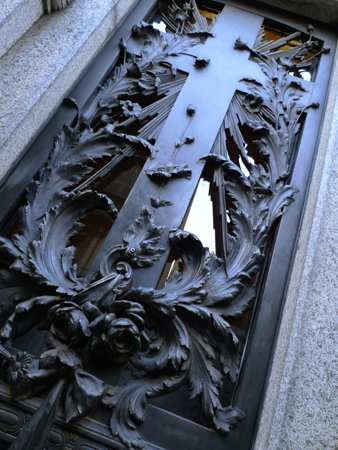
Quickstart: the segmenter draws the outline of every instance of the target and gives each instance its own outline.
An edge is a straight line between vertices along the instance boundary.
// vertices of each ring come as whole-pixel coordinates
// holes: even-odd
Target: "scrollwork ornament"
[[[186,383],[190,398],[200,398],[202,410],[210,426],[224,435],[244,419],[244,413],[232,404],[222,404],[222,390],[225,379],[236,382],[241,358],[239,341],[230,320],[244,316],[255,296],[257,274],[263,263],[268,233],[293,200],[296,190],[287,184],[292,163],[292,150],[300,125],[299,117],[307,110],[307,93],[302,84],[287,79],[290,66],[281,55],[278,60],[249,47],[238,38],[234,51],[248,51],[267,79],[264,84],[248,78],[242,80],[243,91],[236,91],[211,152],[200,159],[212,168],[217,194],[217,209],[220,222],[222,258],[210,253],[195,235],[179,229],[169,230],[156,221],[165,205],[169,212],[172,203],[158,194],[168,181],[191,178],[192,170],[185,164],[176,163],[171,154],[168,160],[156,160],[155,141],[186,79],[174,66],[173,59],[186,54],[187,48],[201,44],[200,38],[211,36],[211,25],[203,29],[201,20],[189,25],[189,18],[197,14],[194,0],[180,8],[173,3],[171,13],[177,24],[174,28],[175,38],[168,40],[150,25],[142,23],[133,30],[134,37],[141,40],[143,47],[138,55],[129,53],[125,41],[121,42],[121,63],[81,110],[77,106],[77,122],[73,127],[65,126],[56,138],[46,164],[27,188],[26,203],[18,214],[22,230],[11,239],[0,237],[0,251],[8,260],[7,268],[0,272],[0,291],[5,300],[1,307],[8,316],[0,332],[0,357],[7,366],[7,377],[13,399],[19,400],[47,392],[43,402],[9,450],[43,450],[60,404],[66,424],[76,423],[103,405],[110,409],[109,427],[112,435],[129,447],[139,448],[145,446],[136,429],[143,422],[148,399],[174,391]],[[149,196],[149,205],[139,205],[116,244],[105,252],[92,278],[79,275],[74,259],[75,249],[70,242],[81,230],[86,213],[99,209],[108,215],[113,223],[120,215],[111,198],[94,190],[95,183],[136,153],[147,153],[152,160],[145,172],[149,179],[159,185],[157,195]],[[178,263],[162,287],[152,288],[133,285],[136,271],[146,271],[164,258],[165,252],[171,250]],[[50,332],[46,347],[39,357],[16,351],[11,346],[15,338],[23,336],[36,326]],[[138,374],[122,386],[111,386],[89,371],[92,364],[134,370]],[[250,157],[242,132],[244,123],[255,136],[255,158]],[[183,145],[194,147],[194,137],[188,136],[178,141],[174,153]],[[229,155],[226,144],[229,136],[234,142],[236,156]],[[137,96],[157,99],[147,106],[135,100]],[[103,157],[109,159],[102,168],[95,169],[96,161]],[[189,104],[186,119],[192,120],[196,109]],[[139,127],[137,136],[128,133],[132,127]],[[200,68],[207,66],[207,59],[199,59]]]

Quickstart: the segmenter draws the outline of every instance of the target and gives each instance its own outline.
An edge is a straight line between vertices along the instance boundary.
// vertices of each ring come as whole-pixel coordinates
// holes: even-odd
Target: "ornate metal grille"
[[[2,304],[1,354],[11,395],[17,401],[42,395],[43,401],[9,449],[44,450],[54,422],[66,423],[66,429],[86,434],[102,432],[101,442],[110,448],[151,446],[158,443],[151,435],[151,416],[165,414],[153,406],[140,435],[138,429],[145,419],[148,400],[169,394],[169,400],[157,404],[200,423],[186,425],[185,419],[179,419],[193,448],[202,448],[204,439],[212,439],[213,449],[237,442],[238,448],[244,448],[234,430],[225,438],[232,428],[253,427],[255,419],[248,417],[252,403],[250,394],[245,401],[238,379],[243,353],[236,331],[245,341],[252,314],[251,327],[259,329],[257,292],[262,284],[263,270],[279,219],[301,190],[307,190],[291,177],[298,150],[299,135],[309,120],[309,109],[319,108],[313,80],[320,74],[320,58],[330,57],[328,48],[310,25],[305,31],[275,32],[276,22],[263,21],[263,16],[218,3],[219,14],[200,12],[194,0],[179,6],[174,1],[163,19],[169,33],[163,33],[143,21],[132,29],[130,41],[120,40],[120,55],[103,83],[83,105],[71,98],[67,104],[77,112],[75,119],[62,127],[39,174],[29,183],[17,221],[21,230],[0,239],[3,264],[0,281]],[[209,252],[195,235],[182,230],[201,174],[208,174],[213,192],[218,255]],[[105,213],[106,239],[102,239],[96,257],[81,256],[82,239],[76,239],[87,213],[96,213],[88,226]],[[45,345],[36,354],[18,339],[32,333],[38,335],[36,328],[47,331]],[[178,405],[184,396],[199,404],[197,415]],[[5,417],[15,414],[14,402],[9,405],[4,384]],[[242,362],[245,367],[251,357],[263,366],[253,350]],[[254,364],[239,377],[246,378],[256,369]],[[175,439],[164,439],[163,447],[171,448]],[[62,445],[72,439],[60,433]],[[169,260],[178,270],[167,271]],[[199,430],[193,439],[189,430]],[[178,390],[179,396],[173,398],[171,393]],[[74,258],[83,266],[80,272]],[[262,345],[271,348],[272,341]]]

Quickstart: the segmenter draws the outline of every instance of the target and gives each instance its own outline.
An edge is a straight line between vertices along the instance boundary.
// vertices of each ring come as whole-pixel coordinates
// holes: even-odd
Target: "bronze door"
[[[2,358],[8,374],[3,373],[2,400],[8,415],[20,408],[33,415],[9,449],[103,448],[141,447],[174,449],[249,448],[255,425],[302,209],[329,72],[331,38],[310,26],[278,22],[273,14],[245,10],[225,3],[195,5],[195,1],[178,6],[174,2],[164,13],[165,33],[142,21],[132,29],[131,37],[122,28],[117,61],[85,101],[79,101],[75,93],[65,107],[71,117],[56,137],[52,149],[42,148],[47,160],[29,186],[18,217],[1,240],[4,257],[0,288],[3,296]],[[212,253],[190,229],[187,220],[201,182],[209,184],[216,247]],[[26,172],[19,183],[16,177],[25,164],[20,161],[1,188],[4,196],[24,188]],[[142,19],[147,9],[149,21],[158,20],[150,2],[143,2],[134,15]],[[62,444],[52,443],[50,429],[57,422]],[[30,151],[34,158],[40,158],[43,134]],[[7,224],[12,212],[4,205],[2,217]],[[279,219],[294,200],[287,222]],[[6,429],[3,442],[12,440],[10,431]],[[203,223],[206,215],[201,208],[198,221]],[[99,65],[108,63],[101,54]],[[26,345],[29,338],[37,345]],[[89,88],[83,81],[81,91]]]

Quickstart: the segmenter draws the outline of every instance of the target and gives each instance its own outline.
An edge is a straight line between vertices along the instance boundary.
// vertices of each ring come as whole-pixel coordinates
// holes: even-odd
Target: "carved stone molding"
[[[68,6],[73,0],[42,0],[44,9],[44,12],[47,14],[57,11],[61,10]]]

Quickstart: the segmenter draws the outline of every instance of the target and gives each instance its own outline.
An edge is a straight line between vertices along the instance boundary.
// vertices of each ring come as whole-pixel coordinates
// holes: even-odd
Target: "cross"
[[[239,36],[249,47],[253,46],[262,23],[263,17],[226,5],[218,17],[213,30],[214,37],[209,37],[204,45],[199,45],[195,56],[210,59],[209,65],[204,68],[194,67],[194,58],[182,58],[181,65],[177,57],[173,61],[177,68],[189,73],[188,77],[169,116],[166,121],[155,145],[159,150],[154,161],[166,162],[174,159],[176,165],[187,164],[192,173],[191,179],[176,179],[167,183],[161,192],[161,197],[173,203],[174,205],[151,210],[158,226],[166,226],[159,245],[168,250],[153,267],[134,271],[134,286],[155,287],[165,266],[169,251],[168,244],[168,235],[170,230],[182,227],[190,203],[198,184],[204,166],[199,159],[209,153],[211,149],[234,94],[237,89],[244,90],[239,81],[245,77],[263,80],[259,65],[248,59],[248,52],[234,50],[235,41]],[[153,162],[148,159],[134,186],[131,194],[127,199],[88,274],[90,278],[102,257],[109,248],[122,243],[122,237],[126,230],[138,217],[142,207],[147,206],[151,211],[150,197],[158,195],[159,186],[148,178],[146,171]],[[186,136],[193,136],[194,142],[179,147],[176,144],[178,140],[184,141]],[[187,113],[187,108],[190,104],[196,109],[192,118]]]

